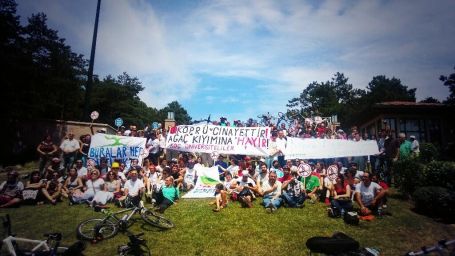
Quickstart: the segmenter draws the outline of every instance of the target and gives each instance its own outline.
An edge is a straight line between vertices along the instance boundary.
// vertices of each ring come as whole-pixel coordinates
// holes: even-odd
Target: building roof
[[[388,102],[385,102],[377,103],[376,102],[375,107],[443,107],[447,105],[440,103],[423,103],[419,102],[401,101],[392,101]]]

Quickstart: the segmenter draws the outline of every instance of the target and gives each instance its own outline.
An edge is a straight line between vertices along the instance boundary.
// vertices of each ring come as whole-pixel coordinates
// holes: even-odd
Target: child
[[[216,208],[213,209],[214,212],[219,212],[221,209],[226,208],[227,204],[227,193],[222,183],[218,183],[215,188],[216,189],[215,194],[215,200]]]

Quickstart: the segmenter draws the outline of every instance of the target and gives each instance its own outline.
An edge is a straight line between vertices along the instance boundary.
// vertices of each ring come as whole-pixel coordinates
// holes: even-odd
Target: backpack
[[[345,223],[352,225],[358,225],[359,223],[359,217],[357,213],[357,212],[350,211],[346,213],[343,218]]]

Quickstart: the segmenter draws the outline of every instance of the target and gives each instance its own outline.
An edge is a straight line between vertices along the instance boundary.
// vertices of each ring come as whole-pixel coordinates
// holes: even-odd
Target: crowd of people
[[[46,135],[36,150],[40,157],[38,169],[29,174],[29,179],[23,184],[16,170],[10,170],[7,175],[7,180],[0,184],[0,207],[9,207],[24,204],[56,204],[65,200],[69,205],[86,204],[92,207],[103,207],[111,201],[122,207],[137,203],[144,196],[158,211],[163,212],[178,201],[181,193],[191,190],[195,185],[198,176],[197,169],[201,166],[217,166],[221,182],[216,187],[214,212],[218,212],[233,202],[238,201],[242,207],[253,207],[253,201],[260,199],[266,211],[272,213],[282,206],[293,208],[302,208],[307,200],[311,203],[320,201],[326,204],[334,215],[341,215],[353,209],[353,202],[358,206],[360,214],[367,215],[386,209],[387,190],[393,179],[393,164],[397,159],[409,157],[418,154],[418,143],[412,135],[409,139],[401,132],[397,139],[393,137],[394,132],[384,128],[378,138],[362,136],[355,126],[348,135],[339,128],[335,133],[322,122],[316,123],[306,123],[301,129],[298,123],[289,127],[272,127],[269,157],[263,158],[239,155],[221,156],[215,161],[206,153],[184,153],[165,149],[166,129],[138,131],[133,125],[128,129],[120,129],[117,135],[146,137],[149,156],[140,164],[137,159],[129,159],[127,163],[115,159],[111,164],[105,159],[100,159],[97,165],[87,157],[91,138],[90,134],[80,136],[79,141],[71,131],[64,137],[59,145],[54,143],[51,136]],[[304,159],[285,160],[284,151],[287,136],[299,136],[303,138],[321,138],[344,139],[359,141],[363,139],[376,139],[380,154],[375,156],[349,157],[334,159]],[[329,166],[335,166],[338,171],[336,178],[329,178],[328,171]],[[299,167],[304,163],[311,167],[310,175],[306,176]]]

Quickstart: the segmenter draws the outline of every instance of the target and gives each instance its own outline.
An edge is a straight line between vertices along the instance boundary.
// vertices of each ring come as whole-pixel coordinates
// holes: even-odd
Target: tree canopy
[[[0,0],[0,51],[2,76],[0,76],[0,81],[4,89],[3,99],[0,105],[10,111],[2,111],[2,118],[7,120],[40,119],[84,120],[83,114],[83,99],[87,77],[87,66],[88,62],[83,55],[73,52],[70,46],[66,45],[65,40],[59,36],[57,31],[48,27],[46,14],[42,13],[33,14],[27,19],[27,23],[22,26],[16,13],[17,5],[14,0]],[[154,121],[163,122],[166,116],[162,114],[170,109],[176,112],[177,122],[186,123],[191,119],[185,109],[177,102],[172,102],[165,108],[160,110],[147,106],[139,97],[139,93],[145,89],[142,83],[139,79],[125,72],[117,76],[109,75],[101,79],[95,79],[89,109],[96,110],[101,114],[98,121],[113,125],[114,119],[118,117],[123,117],[125,125],[135,124],[139,127],[144,127]]]
[[[368,85],[365,90],[361,89],[353,88],[352,84],[348,83],[348,79],[343,73],[337,72],[329,81],[323,82],[312,82],[303,90],[299,97],[293,98],[287,102],[288,115],[293,115],[293,113],[299,113],[305,117],[316,116],[328,116],[337,115],[340,122],[346,127],[356,124],[357,118],[363,113],[367,112],[372,105],[379,102],[396,101],[416,101],[415,93],[417,89],[408,89],[408,87],[402,84],[400,80],[396,78],[388,78],[383,75],[375,76]]]

